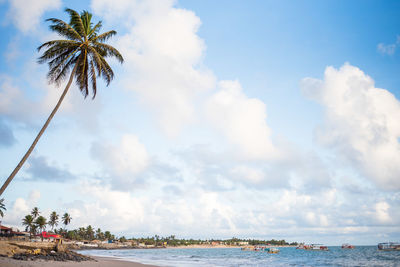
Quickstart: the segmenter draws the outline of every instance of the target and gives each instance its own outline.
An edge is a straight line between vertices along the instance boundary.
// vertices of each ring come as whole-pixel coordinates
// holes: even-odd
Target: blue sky
[[[400,134],[399,21],[397,17],[400,5],[397,1],[216,1],[121,1],[111,4],[104,0],[81,1],[43,0],[27,3],[11,0],[1,2],[0,13],[4,19],[1,24],[0,87],[0,177],[5,180],[30,144],[63,90],[48,84],[46,78],[47,66],[36,64],[39,44],[58,37],[49,31],[45,18],[54,17],[68,20],[64,7],[93,12],[95,20],[103,20],[103,30],[114,29],[119,33],[110,43],[120,50],[126,60],[122,66],[111,60],[116,76],[108,88],[100,81],[96,100],[84,99],[74,86],[29,160],[4,194],[8,210],[2,223],[20,227],[21,218],[37,205],[46,216],[52,211],[72,213],[72,227],[91,225],[125,236],[172,235],[197,238],[274,238],[306,242],[372,244],[383,241],[400,239],[400,181]]]

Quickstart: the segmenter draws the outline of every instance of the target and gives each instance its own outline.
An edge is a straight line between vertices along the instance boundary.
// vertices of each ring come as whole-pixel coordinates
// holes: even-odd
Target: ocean
[[[87,250],[78,252],[87,255],[109,257],[148,264],[163,266],[175,266],[179,267],[194,266],[302,266],[306,267],[329,266],[383,266],[387,267],[392,266],[400,266],[400,251],[379,251],[376,246],[360,246],[353,249],[341,249],[341,247],[329,247],[329,251],[320,251],[298,250],[293,247],[281,248],[279,254],[269,254],[265,252],[251,251],[241,251],[240,248],[212,248],[197,249],[193,248],[183,249],[132,249],[110,250]]]

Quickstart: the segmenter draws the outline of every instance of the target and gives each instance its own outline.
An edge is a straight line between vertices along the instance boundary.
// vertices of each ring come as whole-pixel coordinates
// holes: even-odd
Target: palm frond
[[[93,23],[91,22],[92,14],[87,11],[84,10],[81,14],[81,17],[80,15],[83,24],[86,36],[90,36],[89,35],[91,31]]]
[[[107,40],[113,36],[117,34],[118,33],[114,30],[113,30],[106,32],[96,36],[94,36],[91,38],[88,39],[94,43],[97,42],[103,42]]]
[[[43,48],[45,47],[62,46],[80,45],[82,43],[74,40],[54,40],[52,41],[48,41],[41,45],[37,48],[38,52]]]
[[[61,63],[56,67],[55,67],[49,71],[48,76],[50,82],[54,82],[55,83],[59,86],[62,81],[64,81],[68,74],[71,68],[72,70],[73,68],[73,66],[76,61],[76,57],[71,57],[65,64],[63,61],[61,65]]]
[[[91,30],[88,34],[88,39],[90,40],[97,36],[97,34],[101,28],[102,26],[102,21],[99,21]]]
[[[96,76],[96,71],[93,61],[90,61],[90,74],[92,89],[93,94],[92,99],[94,99],[96,95],[97,91]]]
[[[81,92],[84,96],[85,98],[87,97],[89,93],[88,86],[88,63],[87,56],[81,53],[78,60],[76,64],[78,64],[76,74],[75,72],[76,82]]]
[[[98,73],[98,77],[99,75],[100,77],[103,66],[102,66],[103,64],[101,58],[102,56],[91,46],[89,46],[88,49],[88,51],[91,57],[92,61],[94,61],[94,63]]]
[[[119,51],[112,46],[107,44],[97,42],[92,45],[94,46],[96,50],[98,50],[100,54],[104,57],[110,57],[108,56],[116,57],[119,62],[123,64],[124,60],[122,56]]]
[[[82,38],[85,38],[85,31],[83,23],[81,17],[78,12],[77,12],[74,10],[68,8],[64,10],[68,13],[69,13],[70,17],[70,23],[69,23],[79,34]]]
[[[46,21],[50,21],[54,23],[48,27],[53,31],[56,32],[60,35],[64,36],[71,40],[82,40],[82,38],[80,34],[72,27],[67,23],[59,19],[53,18],[51,18],[46,20]]]

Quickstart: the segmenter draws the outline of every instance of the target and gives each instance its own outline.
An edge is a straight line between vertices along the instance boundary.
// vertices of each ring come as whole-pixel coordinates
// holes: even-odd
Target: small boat
[[[266,252],[271,254],[275,254],[279,253],[279,249],[275,248],[271,247],[273,248],[265,248],[264,251],[266,251]]]
[[[250,246],[242,247],[241,250],[248,251],[264,251],[265,247],[265,246],[260,245],[256,245],[254,246]]]
[[[386,242],[388,243],[380,243],[378,244],[378,248],[379,250],[388,251],[400,250],[400,243],[390,242]]]
[[[355,247],[356,246],[346,243],[344,244],[342,244],[341,248],[344,249],[354,249]]]
[[[310,247],[310,245],[306,245],[303,243],[299,244],[296,248],[297,249],[309,249]]]
[[[316,250],[327,251],[329,250],[327,246],[323,246],[322,244],[312,244],[308,247],[310,248],[305,248],[311,250]]]

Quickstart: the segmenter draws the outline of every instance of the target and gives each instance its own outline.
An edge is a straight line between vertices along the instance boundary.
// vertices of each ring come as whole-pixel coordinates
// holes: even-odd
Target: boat
[[[248,251],[264,251],[266,247],[261,245],[257,245],[253,246],[250,246],[242,247],[241,250]]]
[[[385,243],[380,243],[378,244],[378,248],[379,250],[388,251],[400,250],[400,243],[391,242],[387,242]]]
[[[279,253],[279,249],[271,247],[272,248],[265,248],[264,251],[266,251],[266,252],[271,254],[275,254]]]
[[[322,244],[312,244],[308,247],[310,248],[305,248],[311,250],[316,250],[327,251],[329,250],[327,246],[323,246]]]
[[[297,249],[309,249],[310,247],[310,245],[306,245],[303,243],[299,244],[296,248]]]
[[[250,246],[242,247],[241,250],[246,251],[258,251],[272,253],[272,254],[279,253],[279,249],[271,247],[268,247],[264,245],[257,245],[255,246]]]
[[[342,244],[341,248],[344,249],[354,249],[355,247],[356,246],[346,243],[344,244]]]

